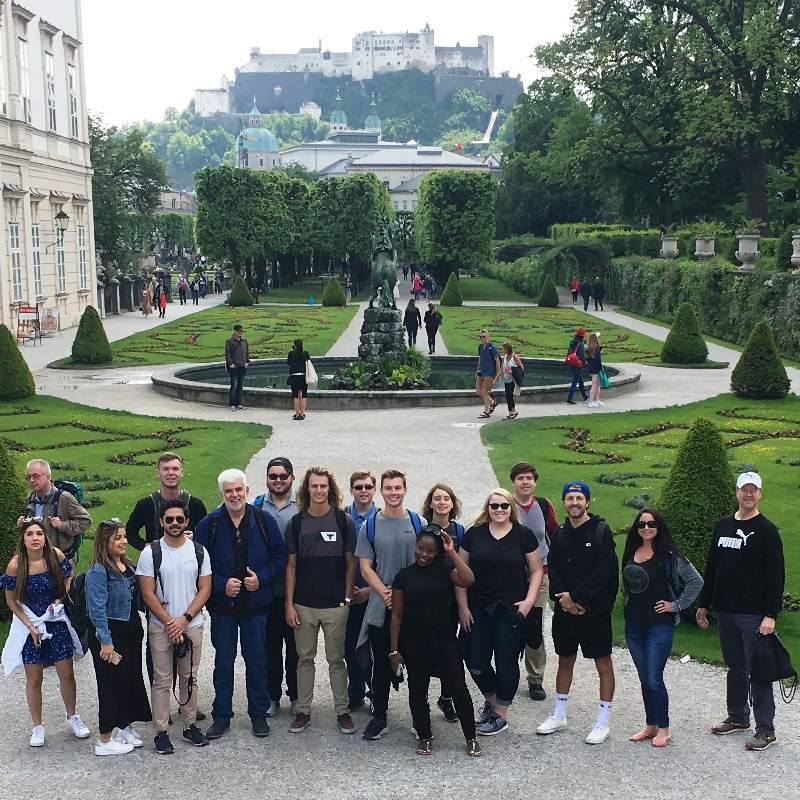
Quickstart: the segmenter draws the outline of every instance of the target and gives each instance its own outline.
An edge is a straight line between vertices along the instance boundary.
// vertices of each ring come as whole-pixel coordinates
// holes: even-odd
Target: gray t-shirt
[[[294,492],[292,492],[289,500],[283,507],[279,508],[271,499],[267,492],[261,506],[263,512],[271,515],[276,521],[281,534],[285,542],[285,529],[290,519],[298,512]],[[285,578],[284,571],[282,570],[273,578],[273,593],[275,597],[285,597]]]
[[[356,558],[365,558],[374,561],[375,570],[383,583],[390,589],[395,576],[399,570],[414,563],[414,553],[416,542],[416,533],[410,517],[407,512],[401,517],[396,519],[387,517],[380,510],[375,517],[375,534],[374,543],[369,542],[365,522],[362,526],[359,533],[355,553]],[[382,598],[376,592],[371,591],[365,614],[365,623],[379,627],[384,624],[386,607]],[[420,517],[421,526],[427,525],[425,518]]]

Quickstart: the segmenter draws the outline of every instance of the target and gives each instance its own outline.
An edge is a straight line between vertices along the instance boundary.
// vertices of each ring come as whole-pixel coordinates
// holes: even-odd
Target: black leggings
[[[514,393],[515,383],[512,381],[504,383],[504,386],[506,401],[509,412],[513,412],[515,410],[515,406]]]
[[[415,729],[420,739],[428,739],[432,737],[430,708],[428,701],[428,692],[432,670],[435,665],[442,679],[442,691],[448,693],[453,701],[466,742],[477,737],[471,696],[465,682],[464,667],[455,637],[435,640],[426,637],[400,634],[399,647],[406,666],[408,675],[409,704]]]

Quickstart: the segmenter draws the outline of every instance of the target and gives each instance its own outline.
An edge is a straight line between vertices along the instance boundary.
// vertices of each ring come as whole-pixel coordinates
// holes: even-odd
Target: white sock
[[[598,715],[596,723],[597,727],[605,728],[609,726],[609,719],[612,703],[604,701],[600,701]]]
[[[566,708],[569,695],[567,694],[560,694],[556,693],[556,699],[555,708],[553,716],[556,720],[561,721],[565,720],[566,716]]]

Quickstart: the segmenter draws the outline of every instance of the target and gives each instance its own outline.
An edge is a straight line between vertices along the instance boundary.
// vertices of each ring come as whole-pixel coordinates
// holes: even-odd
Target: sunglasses
[[[372,484],[359,484],[353,486],[352,489],[354,491],[363,491],[374,490],[376,487]]]
[[[174,522],[180,524],[186,521],[185,516],[179,515],[177,516],[165,516],[164,520],[168,525]]]
[[[439,526],[434,524],[430,524],[422,528],[421,528],[416,538],[418,538],[424,535],[428,535],[440,538],[442,538],[442,528]]]
[[[291,476],[287,473],[281,474],[273,473],[269,473],[267,476],[268,479],[274,481],[283,481],[288,480]]]
[[[488,506],[491,510],[497,510],[499,509],[504,510],[508,510],[510,507],[510,503],[506,502],[500,503],[489,503]]]
[[[44,518],[41,516],[34,516],[32,517],[24,517],[22,521],[24,525],[25,524],[33,522],[40,523],[44,521]]]
[[[640,529],[648,528],[655,529],[657,528],[658,524],[655,520],[650,520],[646,521],[640,520],[637,523],[637,527]]]
[[[123,525],[119,518],[111,518],[102,521],[100,526],[107,527],[115,527]]]

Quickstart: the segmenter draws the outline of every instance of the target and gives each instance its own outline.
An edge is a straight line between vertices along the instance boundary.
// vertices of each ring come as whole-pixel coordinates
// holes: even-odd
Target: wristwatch
[[[353,601],[351,597],[345,597],[344,599],[344,603],[347,605],[351,605]]]
[[[193,616],[189,613],[187,612],[182,615],[186,618],[187,622],[191,622],[193,620]]]

